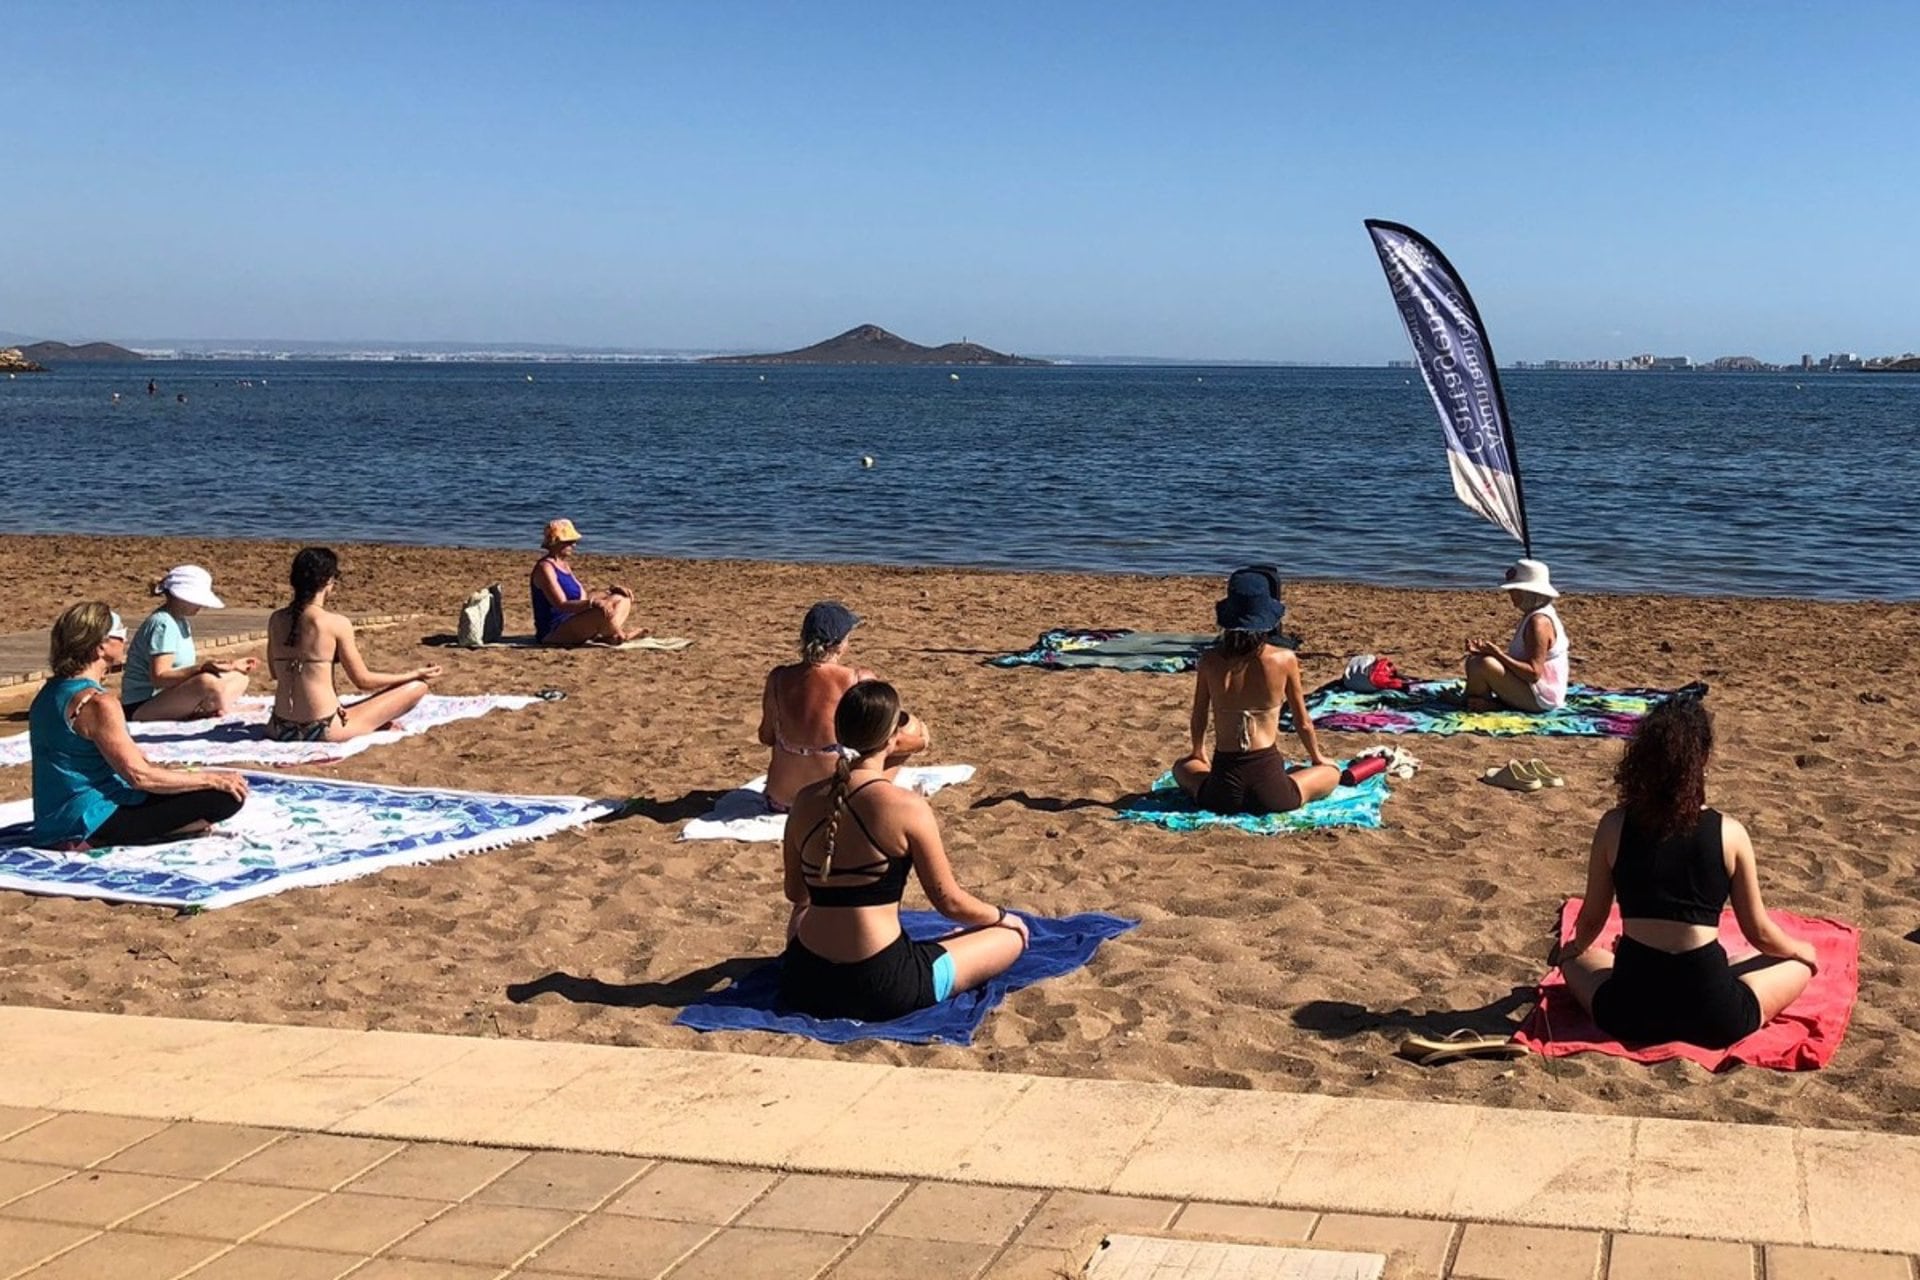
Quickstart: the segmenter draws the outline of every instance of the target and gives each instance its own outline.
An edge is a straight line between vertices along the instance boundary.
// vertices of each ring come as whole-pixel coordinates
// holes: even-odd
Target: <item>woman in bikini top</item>
[[[801,661],[776,667],[768,674],[764,686],[758,741],[772,749],[766,784],[767,803],[777,812],[786,812],[801,788],[832,777],[842,754],[834,730],[835,710],[843,694],[858,681],[874,679],[873,673],[848,665],[848,638],[860,620],[849,608],[835,600],[812,605],[805,617],[800,636]],[[909,736],[909,750],[922,750],[926,744],[923,731]]]
[[[275,741],[342,741],[381,729],[418,704],[442,669],[429,665],[403,673],[383,673],[369,669],[359,653],[351,620],[325,607],[339,581],[338,558],[329,548],[304,548],[295,558],[290,576],[294,600],[271,616],[268,627],[268,675],[276,684],[275,703],[265,732]],[[342,701],[335,688],[334,667],[340,668],[356,688],[371,695],[351,704]]]

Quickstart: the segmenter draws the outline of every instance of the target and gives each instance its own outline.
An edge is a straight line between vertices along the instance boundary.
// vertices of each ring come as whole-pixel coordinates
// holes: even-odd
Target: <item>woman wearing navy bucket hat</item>
[[[1173,768],[1179,786],[1205,809],[1225,813],[1287,812],[1331,793],[1341,780],[1341,771],[1322,755],[1307,707],[1298,657],[1271,640],[1285,610],[1264,573],[1242,570],[1229,579],[1227,596],[1215,605],[1221,637],[1199,660],[1191,719],[1192,751]],[[1284,705],[1290,712],[1310,764],[1290,771],[1278,750],[1279,714]],[[1215,753],[1207,755],[1208,721],[1214,725]]]

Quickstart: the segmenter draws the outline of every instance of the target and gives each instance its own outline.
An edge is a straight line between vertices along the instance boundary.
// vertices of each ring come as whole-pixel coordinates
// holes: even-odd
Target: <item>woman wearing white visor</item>
[[[129,643],[121,692],[122,708],[128,721],[179,721],[225,716],[247,689],[258,659],[247,658],[229,662],[198,662],[190,620],[204,609],[222,609],[225,603],[213,592],[211,574],[201,566],[175,566],[151,591],[165,602],[140,624]]]

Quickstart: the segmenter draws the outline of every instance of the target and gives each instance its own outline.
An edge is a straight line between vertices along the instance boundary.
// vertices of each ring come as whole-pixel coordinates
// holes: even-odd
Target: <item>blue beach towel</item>
[[[1368,779],[1356,787],[1338,786],[1330,795],[1291,812],[1275,814],[1222,814],[1198,809],[1193,800],[1180,790],[1169,772],[1157,779],[1150,795],[1139,798],[1117,812],[1118,820],[1148,824],[1183,832],[1224,825],[1258,835],[1274,835],[1309,830],[1347,827],[1372,829],[1382,827],[1382,808],[1389,794],[1384,773]]]
[[[767,963],[726,989],[686,1007],[674,1022],[699,1031],[752,1030],[789,1033],[832,1044],[871,1039],[917,1044],[940,1043],[968,1046],[984,1017],[1010,993],[1040,981],[1063,975],[1088,963],[1102,942],[1136,927],[1137,921],[1092,912],[1057,918],[1020,913],[1030,929],[1030,947],[1009,970],[983,986],[891,1021],[871,1023],[850,1019],[819,1019],[778,1009],[780,960]],[[902,911],[901,922],[909,936],[917,940],[934,940],[954,930],[954,923],[932,911]]]

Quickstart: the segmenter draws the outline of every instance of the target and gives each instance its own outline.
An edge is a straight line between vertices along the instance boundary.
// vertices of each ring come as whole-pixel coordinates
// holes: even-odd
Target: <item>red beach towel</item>
[[[1805,992],[1782,1013],[1748,1037],[1723,1051],[1678,1042],[1629,1048],[1601,1031],[1567,988],[1559,968],[1552,969],[1540,983],[1540,1001],[1514,1038],[1528,1048],[1551,1058],[1593,1050],[1649,1064],[1683,1057],[1718,1072],[1738,1063],[1781,1070],[1814,1070],[1827,1065],[1842,1042],[1857,994],[1859,934],[1855,928],[1831,919],[1807,918],[1776,910],[1769,913],[1789,933],[1814,945],[1820,967]],[[1739,931],[1733,912],[1727,909],[1720,920],[1720,940],[1736,962],[1754,953]],[[1565,903],[1560,917],[1560,939],[1570,941],[1582,899],[1572,898]],[[1621,932],[1620,913],[1616,905],[1598,943],[1610,948]]]

